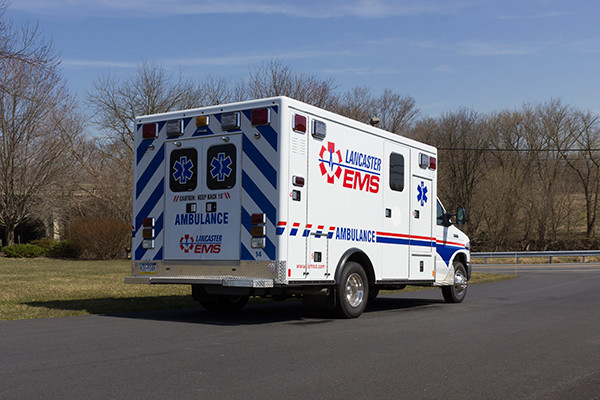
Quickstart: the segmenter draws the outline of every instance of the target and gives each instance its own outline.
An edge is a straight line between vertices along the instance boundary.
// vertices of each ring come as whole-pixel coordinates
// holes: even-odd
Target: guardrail
[[[583,262],[585,262],[585,257],[596,256],[600,256],[600,250],[576,250],[574,251],[528,251],[506,252],[481,252],[471,253],[471,258],[483,258],[486,265],[487,263],[487,258],[514,258],[517,265],[520,258],[543,257],[549,257],[549,263],[552,263],[552,257],[581,257]]]

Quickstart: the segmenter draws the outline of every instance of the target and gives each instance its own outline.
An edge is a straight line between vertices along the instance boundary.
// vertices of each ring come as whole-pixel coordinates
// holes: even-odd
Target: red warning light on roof
[[[149,124],[144,124],[142,128],[142,131],[143,139],[153,139],[157,137],[157,128],[155,123],[151,123]]]
[[[261,125],[266,125],[270,124],[270,109],[268,108],[264,108],[262,109],[255,109],[251,111],[251,119],[252,125],[256,126]]]
[[[295,114],[294,116],[293,125],[293,129],[298,132],[306,133],[307,119],[305,116],[303,116]]]

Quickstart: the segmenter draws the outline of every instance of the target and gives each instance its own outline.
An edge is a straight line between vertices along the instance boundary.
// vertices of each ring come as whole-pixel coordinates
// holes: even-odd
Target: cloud
[[[139,66],[139,64],[135,63],[112,61],[104,60],[86,60],[66,59],[62,59],[61,65],[65,67],[80,67],[103,68],[135,68]]]
[[[463,54],[475,56],[491,56],[514,55],[527,55],[537,53],[541,50],[539,45],[535,45],[527,43],[516,43],[509,44],[496,41],[469,40],[458,43],[459,51]]]
[[[33,14],[50,13],[67,18],[71,16],[93,16],[152,17],[180,15],[217,14],[250,14],[283,15],[291,17],[318,18],[348,17],[375,18],[437,14],[450,14],[472,5],[473,1],[461,0],[409,0],[405,1],[385,0],[306,0],[301,2],[294,0],[259,0],[253,1],[231,0],[91,0],[84,1],[75,0],[20,0],[11,5],[11,9],[23,11]]]
[[[181,57],[156,60],[160,63],[170,67],[177,66],[191,67],[212,66],[246,66],[261,62],[270,59],[293,60],[310,59],[335,56],[354,56],[354,53],[347,51],[304,50],[297,51],[267,54],[263,52],[259,54],[242,54],[227,56],[195,57]],[[64,59],[61,64],[65,67],[111,68],[137,68],[141,63],[102,60]]]
[[[540,19],[563,17],[574,14],[569,12],[551,11],[547,12],[527,15],[507,14],[502,14],[498,16],[499,19],[512,20]]]

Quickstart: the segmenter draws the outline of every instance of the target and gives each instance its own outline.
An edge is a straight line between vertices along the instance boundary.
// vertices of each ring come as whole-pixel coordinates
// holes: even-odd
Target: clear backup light
[[[221,117],[221,128],[225,131],[239,129],[240,127],[240,113],[238,112],[229,112],[227,113],[223,113]]]
[[[302,133],[306,133],[307,119],[306,117],[301,115],[295,114],[293,117],[293,127],[294,131]]]
[[[177,137],[183,135],[182,128],[182,120],[178,119],[179,120],[171,120],[166,122],[166,134],[168,138]]]
[[[151,123],[149,124],[144,124],[142,127],[142,135],[143,139],[153,139],[157,137],[157,128],[156,123]]]
[[[142,247],[145,249],[154,249],[155,245],[155,241],[151,239],[144,239],[142,243]]]
[[[270,108],[264,108],[262,109],[255,109],[251,111],[251,122],[253,126],[265,125],[269,125],[270,123]]]
[[[254,248],[265,248],[266,246],[266,237],[253,237],[251,240],[251,247]]]
[[[322,139],[326,137],[326,126],[325,122],[316,120],[313,120],[312,129],[312,136],[318,139]]]
[[[427,154],[421,153],[419,155],[419,166],[422,168],[429,168],[430,164],[430,158]]]

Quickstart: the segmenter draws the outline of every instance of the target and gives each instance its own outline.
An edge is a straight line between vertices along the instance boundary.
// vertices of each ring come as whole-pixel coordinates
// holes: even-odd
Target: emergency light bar
[[[428,168],[434,170],[436,169],[437,165],[437,160],[436,158],[423,153],[419,153],[419,166],[424,169]]]

